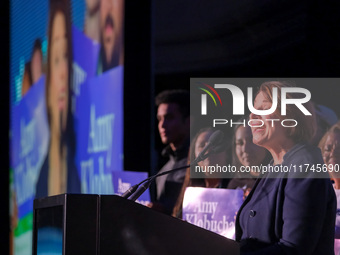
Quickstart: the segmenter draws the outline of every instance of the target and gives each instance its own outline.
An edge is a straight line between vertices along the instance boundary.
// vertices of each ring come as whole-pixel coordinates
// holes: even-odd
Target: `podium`
[[[33,255],[48,253],[68,255],[75,254],[103,255],[112,254],[160,255],[167,254],[214,254],[235,255],[239,254],[239,246],[236,242],[173,217],[162,214],[144,206],[114,195],[63,194],[34,200],[33,231]]]

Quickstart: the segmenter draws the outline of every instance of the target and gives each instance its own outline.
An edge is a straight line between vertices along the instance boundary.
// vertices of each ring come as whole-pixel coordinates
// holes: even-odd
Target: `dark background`
[[[339,77],[340,69],[339,59],[340,55],[340,14],[339,2],[335,0],[323,0],[296,1],[289,0],[233,1],[217,0],[211,1],[189,0],[156,1],[148,0],[126,0],[125,51],[125,76],[124,143],[125,169],[156,173],[161,161],[158,153],[163,146],[160,141],[155,118],[154,96],[165,89],[183,88],[189,90],[190,77]],[[0,226],[0,254],[8,254],[9,220],[9,78],[9,1],[2,1],[0,6],[1,16],[1,77],[2,88],[0,96],[0,113],[2,117],[0,136],[1,145],[0,154],[1,166],[0,185],[1,189]],[[333,94],[334,98],[323,98],[322,92],[318,94],[318,99],[325,102],[331,100],[337,103],[338,89]]]

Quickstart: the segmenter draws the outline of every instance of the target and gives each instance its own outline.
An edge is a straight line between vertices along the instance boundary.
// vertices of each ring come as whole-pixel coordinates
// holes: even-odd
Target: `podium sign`
[[[232,239],[235,239],[235,220],[237,212],[242,204],[243,200],[243,191],[239,189],[222,189],[212,188],[192,187],[188,187],[185,192],[183,204],[183,212],[182,219],[195,225]]]

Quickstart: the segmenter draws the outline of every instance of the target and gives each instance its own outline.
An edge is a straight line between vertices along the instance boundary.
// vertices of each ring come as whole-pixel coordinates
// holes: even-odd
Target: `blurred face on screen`
[[[104,50],[105,56],[105,60],[108,64],[112,63],[112,67],[123,63],[121,57],[123,49],[123,32],[124,0],[102,0],[100,7],[100,20],[101,36],[101,40]]]
[[[91,14],[95,12],[99,9],[100,4],[100,0],[86,0],[86,5],[87,11]]]
[[[50,76],[49,103],[48,101],[51,117],[51,124],[56,131],[60,129],[65,130],[66,124],[67,113],[68,105],[68,78],[69,74],[68,65],[68,44],[66,34],[66,26],[65,15],[61,12],[57,12],[54,18],[52,27],[50,47],[51,47],[50,70]]]

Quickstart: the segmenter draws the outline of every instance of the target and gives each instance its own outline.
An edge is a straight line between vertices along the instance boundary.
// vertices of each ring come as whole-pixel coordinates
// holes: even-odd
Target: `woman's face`
[[[261,164],[261,163],[264,159],[266,155],[266,150],[263,148],[258,146],[253,143],[253,139],[250,127],[239,126],[236,131],[235,136],[235,149],[237,157],[240,162],[243,166],[256,166]]]
[[[216,164],[220,165],[221,166],[226,165],[227,159],[226,153],[227,152],[223,151],[222,152],[214,154],[211,155],[204,160],[198,163],[199,166],[216,166]],[[213,131],[205,131],[200,134],[197,139],[195,145],[195,156],[196,158],[205,146],[207,143],[210,136],[212,135]],[[206,152],[209,153],[209,150]]]
[[[340,133],[333,133],[329,134],[326,140],[323,150],[323,158],[325,163],[334,165],[336,164],[340,164]]]
[[[56,130],[60,129],[65,130],[66,124],[68,104],[68,78],[69,74],[68,65],[68,43],[66,35],[66,25],[65,16],[62,12],[57,12],[54,18],[52,28],[51,40],[50,44],[51,50],[50,55],[50,79],[49,100],[48,104],[50,109],[51,117],[51,125],[53,125]]]
[[[251,112],[250,117],[252,127],[251,128],[253,136],[253,143],[260,146],[264,147],[268,149],[275,147],[276,144],[282,144],[288,137],[285,128],[281,124],[279,118],[275,113],[268,115],[256,115]],[[260,92],[256,97],[254,103],[254,108],[258,110],[266,110],[271,108],[272,103],[268,100],[266,98],[263,92]]]

